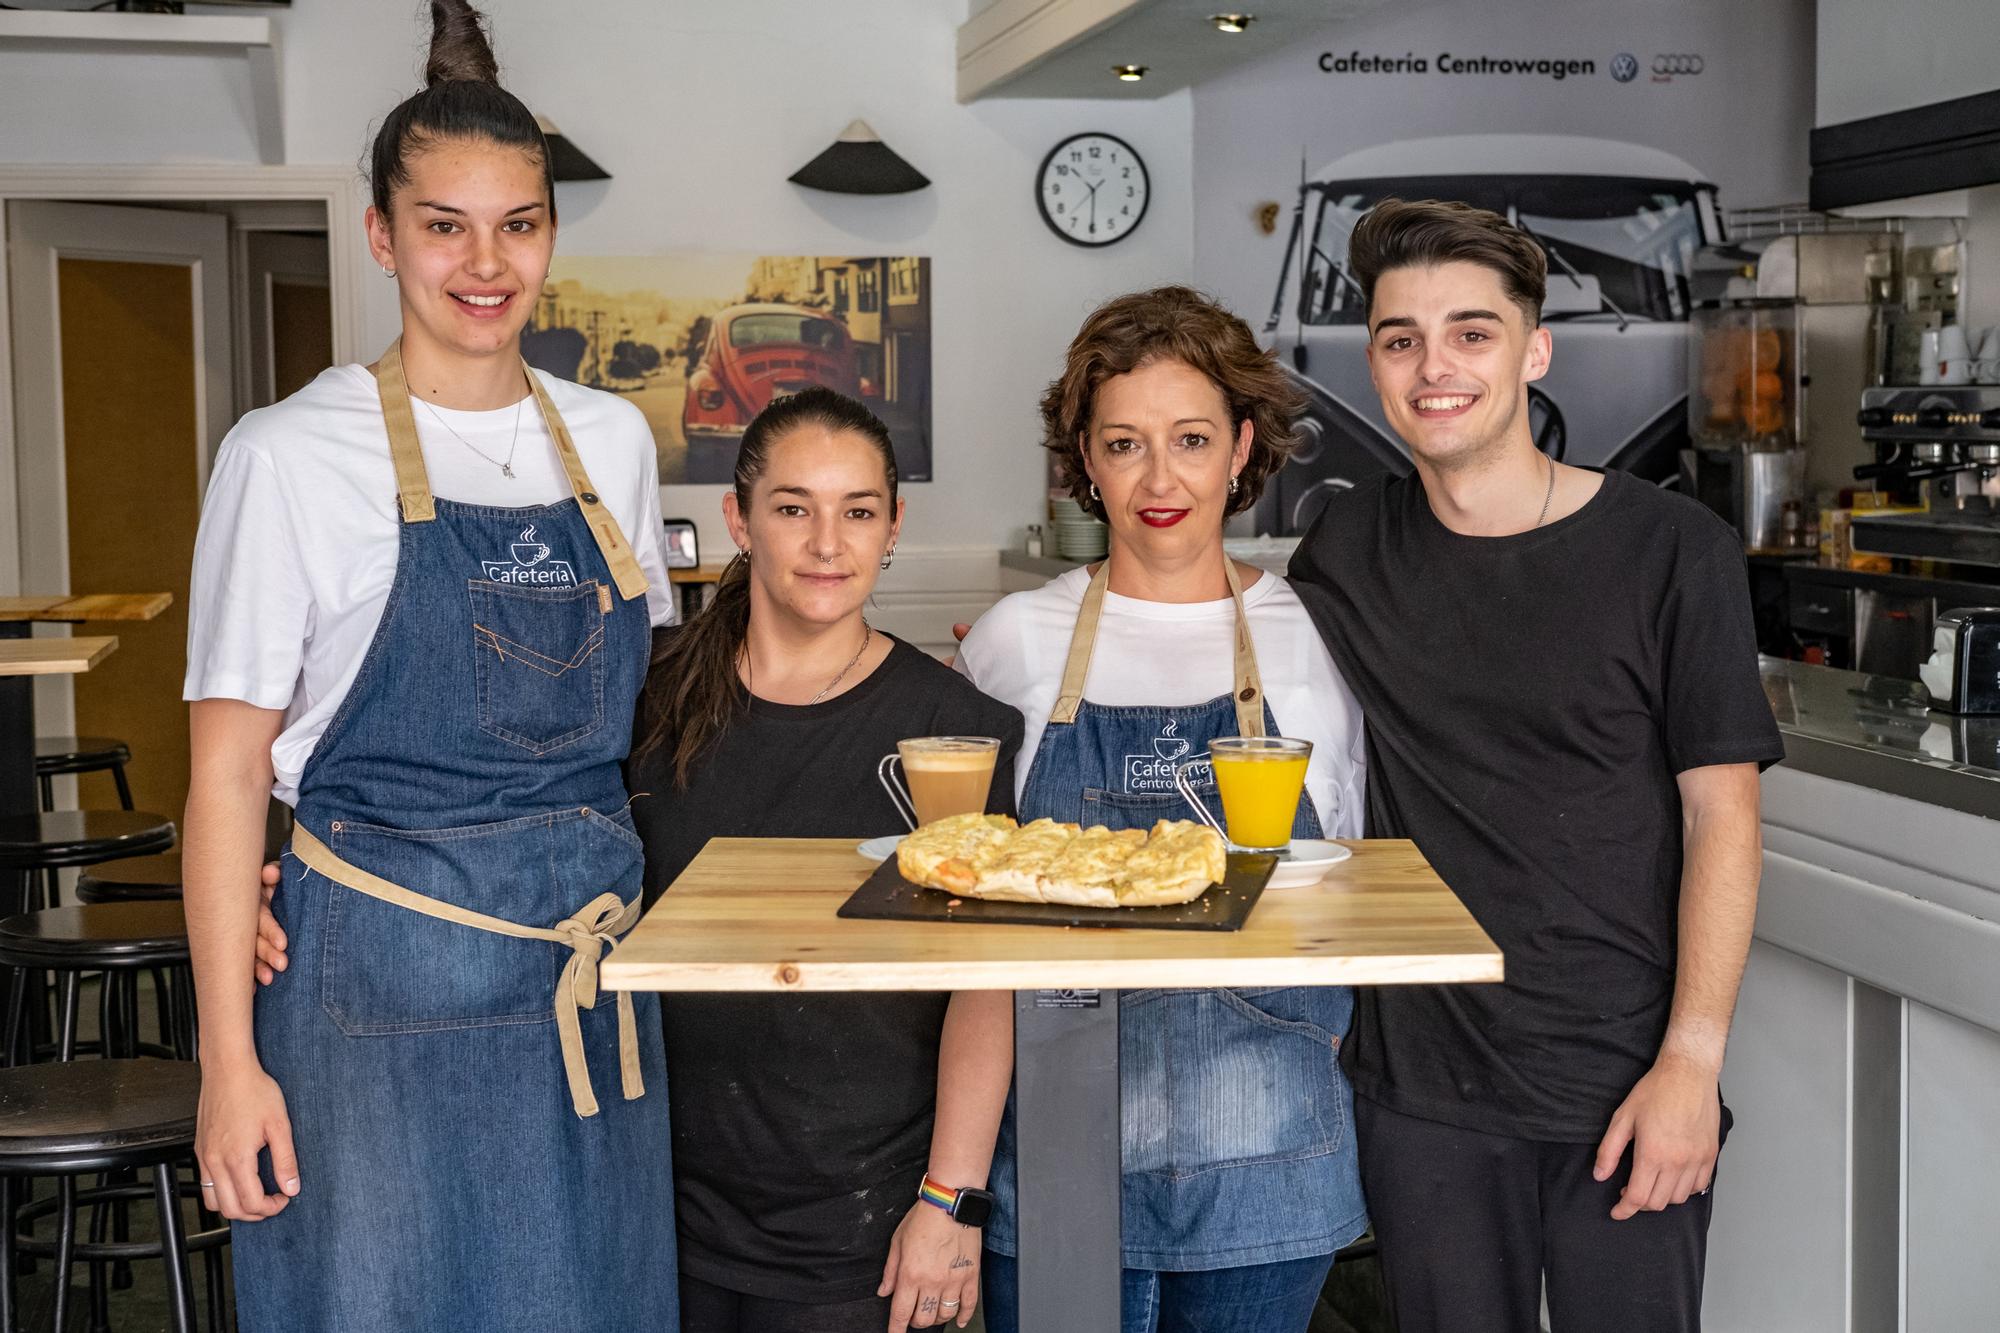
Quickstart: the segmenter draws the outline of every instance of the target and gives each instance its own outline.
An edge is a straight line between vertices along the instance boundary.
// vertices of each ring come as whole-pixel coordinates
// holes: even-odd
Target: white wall
[[[1539,0],[1531,9],[1519,0],[1439,0],[1378,10],[1329,27],[1310,40],[1194,89],[1195,253],[1197,279],[1256,323],[1270,307],[1304,157],[1309,172],[1352,150],[1405,139],[1478,133],[1570,134],[1612,138],[1664,150],[1688,161],[1720,187],[1724,208],[1805,200],[1814,69],[1812,0],[1681,0],[1665,5],[1643,0]],[[1434,59],[1439,54],[1594,60],[1595,73],[1565,78],[1426,73],[1326,73],[1317,65],[1322,51]],[[1660,84],[1648,72],[1654,54],[1699,53],[1703,72]],[[1281,200],[1285,213],[1275,236],[1261,236],[1250,217],[1259,200]],[[1619,52],[1635,54],[1643,72],[1622,84],[1608,74]]]
[[[1992,0],[1909,0],[1905,3],[1885,3],[1881,0],[1817,0],[1818,73],[1815,125],[1825,126],[1875,116],[2000,88],[2000,71],[1994,60],[2000,53],[2000,4]]]
[[[619,255],[702,249],[783,253],[914,253],[933,257],[936,484],[911,487],[907,544],[996,548],[1040,515],[1042,468],[1033,405],[1085,311],[1109,294],[1191,275],[1190,102],[1185,92],[1153,102],[1004,102],[961,108],[954,99],[955,32],[965,1],[913,0],[594,0],[589,6],[534,0],[487,0],[508,84],[614,174],[613,181],[561,187],[562,249],[569,254]],[[248,74],[240,57],[0,51],[0,162],[253,161]],[[292,164],[349,164],[359,159],[373,123],[416,86],[424,32],[415,0],[303,0],[282,15],[287,153]],[[1062,243],[1038,219],[1033,200],[1035,166],[1059,138],[1083,129],[1105,129],[1131,141],[1150,164],[1154,197],[1144,226],[1106,253]],[[935,183],[916,195],[865,200],[804,192],[784,179],[860,116]],[[704,549],[727,549],[718,514],[720,487],[669,487],[666,508],[702,520]],[[373,343],[386,343],[398,326],[393,284],[369,286],[365,310]]]

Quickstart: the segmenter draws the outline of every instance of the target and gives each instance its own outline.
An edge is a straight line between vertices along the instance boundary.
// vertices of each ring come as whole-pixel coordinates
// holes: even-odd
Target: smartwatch
[[[917,1192],[919,1200],[941,1209],[961,1225],[976,1229],[982,1228],[989,1222],[995,1203],[995,1195],[990,1191],[973,1188],[954,1189],[938,1184],[926,1173]]]

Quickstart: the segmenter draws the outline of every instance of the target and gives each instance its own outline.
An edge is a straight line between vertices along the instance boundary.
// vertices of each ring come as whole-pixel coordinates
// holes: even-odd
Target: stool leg
[[[66,1175],[58,1178],[58,1240],[54,1275],[55,1289],[53,1329],[66,1330],[70,1292],[70,1272],[72,1267],[76,1225],[75,1177]]]
[[[90,1333],[108,1333],[109,1293],[106,1283],[106,1264],[101,1260],[88,1261],[89,1325]],[[105,1204],[97,1203],[92,1206],[89,1235],[92,1244],[102,1244],[105,1238]],[[100,1174],[97,1178],[98,1188],[105,1188],[117,1178],[113,1175]]]
[[[38,775],[38,779],[40,791],[41,809],[45,812],[52,812],[54,808],[54,797],[52,777],[45,775]]]
[[[186,1263],[186,1238],[180,1213],[176,1169],[169,1161],[154,1165],[155,1191],[160,1213],[159,1224],[162,1257],[167,1266],[168,1286],[173,1305],[172,1327],[176,1333],[193,1333],[193,1316],[189,1278]]]
[[[135,810],[132,794],[125,773],[125,766],[121,763],[112,765],[112,773],[118,792],[122,808],[127,811]]]
[[[15,1199],[14,1180],[13,1176],[0,1177],[0,1333],[17,1333],[18,1321],[15,1305],[15,1262],[14,1213]]]
[[[175,1005],[176,997],[164,968],[154,968],[149,971],[155,993],[160,1045],[175,1050],[177,1058],[186,1059],[186,1053],[179,1048],[176,1032]]]
[[[59,1042],[59,1060],[66,1062],[75,1059],[81,976],[76,970],[64,973],[64,993]]]
[[[11,1068],[23,1063],[21,1045],[24,1039],[31,1041],[32,1037],[26,1011],[29,972],[25,969],[10,969],[5,1045],[5,1066]]]

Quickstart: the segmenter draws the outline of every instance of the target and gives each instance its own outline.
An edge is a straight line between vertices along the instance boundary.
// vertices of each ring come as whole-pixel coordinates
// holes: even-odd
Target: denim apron
[[[240,1325],[245,1330],[678,1330],[667,1098],[656,996],[597,1003],[598,959],[637,918],[643,866],[620,771],[651,642],[644,576],[614,517],[602,505],[544,385],[527,372],[575,497],[528,508],[482,507],[432,498],[397,345],[377,368],[401,512],[397,571],[379,625],[351,689],[307,763],[274,911],[290,936],[291,967],[256,996],[255,1033],[262,1064],[284,1090],[298,1156],[301,1191],[277,1217],[232,1227]]]
[[[1119,1011],[1123,1263],[1127,1268],[1188,1272],[1272,1263],[1330,1254],[1366,1228],[1351,1127],[1351,1092],[1339,1068],[1338,1048],[1351,1020],[1352,992],[1343,986],[1237,989],[1150,989],[1122,992]],[[1280,734],[1264,695],[1234,562],[1224,562],[1236,612],[1233,693],[1187,707],[1105,707],[1082,697],[1108,579],[1108,561],[1099,567],[1083,600],[1060,691],[1020,799],[1020,816],[1128,829],[1192,815],[1174,786],[1173,771],[1191,755],[1190,785],[1221,822],[1211,766],[1197,758],[1216,736]],[[1004,1255],[1017,1253],[1015,1112],[1011,1094],[991,1170],[998,1206],[984,1243]],[[1320,838],[1321,826],[1310,800],[1302,796],[1292,836]]]

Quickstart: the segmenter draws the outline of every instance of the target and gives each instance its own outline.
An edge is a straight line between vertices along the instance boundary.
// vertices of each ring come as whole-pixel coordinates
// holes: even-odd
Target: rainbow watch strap
[[[955,1209],[958,1198],[958,1191],[939,1186],[926,1174],[921,1183],[918,1192],[919,1200],[929,1203],[950,1214]]]

